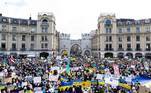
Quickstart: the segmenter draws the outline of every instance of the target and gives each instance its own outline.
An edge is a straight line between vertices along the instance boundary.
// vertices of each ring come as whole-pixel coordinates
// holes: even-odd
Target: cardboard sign
[[[49,81],[58,81],[59,75],[49,75]]]
[[[27,82],[22,82],[22,87],[27,86]]]
[[[41,83],[41,77],[34,77],[33,79],[34,83]]]
[[[104,76],[103,74],[97,74],[96,80],[97,79],[102,80]]]
[[[3,77],[4,76],[4,72],[0,72],[0,77]]]

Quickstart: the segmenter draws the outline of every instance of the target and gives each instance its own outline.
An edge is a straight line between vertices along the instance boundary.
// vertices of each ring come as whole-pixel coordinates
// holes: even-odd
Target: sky
[[[100,14],[103,13],[114,13],[116,16],[116,18],[123,18],[142,19],[151,18],[151,11],[150,13],[151,5],[151,0],[0,0],[0,13],[1,13],[5,16],[19,18],[23,18],[28,19],[31,14],[32,19],[37,19],[38,12],[53,12],[54,15],[56,19],[56,28],[59,32],[71,34],[71,39],[77,39],[81,38],[81,33],[88,33],[93,30],[97,29],[97,20]]]

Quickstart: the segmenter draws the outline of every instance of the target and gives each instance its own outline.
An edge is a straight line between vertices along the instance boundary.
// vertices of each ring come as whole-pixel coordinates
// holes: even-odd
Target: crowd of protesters
[[[30,58],[19,59],[15,59],[15,61],[14,62],[10,62],[5,59],[5,61],[2,57],[1,61],[0,66],[0,72],[5,74],[0,76],[0,85],[1,93],[137,93],[138,90],[139,92],[139,83],[137,84],[131,84],[131,89],[127,89],[121,86],[113,87],[112,86],[108,84],[100,85],[96,77],[97,74],[106,74],[106,73],[110,74],[114,74],[115,72],[113,65],[114,64],[118,65],[119,71],[120,76],[124,76],[128,77],[129,76],[133,77],[138,76],[145,76],[149,78],[151,78],[151,62],[150,60],[142,59],[124,59],[126,58],[118,59],[119,58],[111,59],[99,59],[91,58],[77,57],[73,60],[69,58],[67,58],[71,61],[69,63],[66,61],[58,59],[54,58],[42,60],[39,58],[34,58],[28,59]],[[80,81],[96,81],[95,83],[91,83],[91,87],[83,87],[80,85],[73,85],[64,89],[61,89],[62,84],[62,80],[63,78],[66,82],[82,80]],[[70,68],[79,67],[77,70],[73,70],[69,69],[70,70],[69,72],[65,71],[62,71],[62,73],[57,72],[56,70],[52,72],[51,71],[51,67],[53,67],[66,68],[67,66],[68,64]],[[50,73],[54,75],[60,74],[59,75],[59,77],[57,81],[50,81],[49,79],[49,75]],[[34,77],[41,77],[41,82],[39,83],[34,83],[33,78]],[[108,69],[107,71],[105,70]]]

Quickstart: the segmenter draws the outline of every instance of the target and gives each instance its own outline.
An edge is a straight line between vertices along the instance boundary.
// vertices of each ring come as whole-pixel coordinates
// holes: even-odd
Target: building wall
[[[23,54],[29,54],[34,53],[35,55],[39,55],[40,52],[46,52],[50,53],[55,52],[55,54],[58,50],[59,42],[58,43],[59,35],[57,31],[56,32],[55,23],[55,18],[53,14],[51,13],[38,13],[38,19],[36,20],[32,20],[31,17],[28,19],[21,19],[8,17],[2,16],[0,16],[0,37],[1,35],[0,41],[0,45],[1,53],[5,53],[8,54],[12,53]],[[6,43],[6,48],[4,49],[2,49],[2,43]],[[16,44],[16,49],[13,49],[12,46],[13,43]],[[6,39],[4,40],[2,40],[2,38],[4,34],[6,35]],[[22,47],[23,42],[25,44],[25,48],[23,50]],[[42,30],[43,27],[47,27],[47,30]],[[23,36],[24,34],[25,36],[25,40],[22,40]],[[13,40],[14,35],[16,36],[15,39],[16,40]],[[42,43],[44,44],[44,48],[42,48]],[[42,36],[44,36],[44,40],[42,40]],[[33,36],[34,38],[34,40],[30,40],[32,39]],[[46,36],[46,40],[45,38]],[[31,48],[32,46],[32,50]]]
[[[92,52],[93,54],[97,53],[97,56],[100,52],[102,58],[103,56],[104,58],[105,53],[113,53],[113,56],[116,57],[117,57],[118,53],[122,52],[125,56],[128,53],[132,53],[134,58],[136,53],[142,53],[142,56],[145,56],[146,53],[151,53],[151,19],[136,20],[132,19],[116,19],[115,14],[101,14],[98,19],[98,29],[95,34],[96,35],[92,36],[92,40],[91,38],[92,44]],[[109,46],[109,44],[111,45],[111,49],[107,49],[107,43]],[[127,44],[131,44],[131,49],[128,49]],[[130,36],[131,40],[132,41],[127,41],[127,37]],[[137,41],[136,38],[138,36],[140,37],[140,41]],[[119,48],[119,44],[122,44],[122,48],[120,50]],[[150,44],[148,45],[150,46],[147,51],[146,49],[147,48],[146,44]],[[139,46],[139,45],[136,44],[140,44],[140,50],[135,47]],[[147,41],[146,42],[146,38],[148,35],[149,40]],[[111,28],[110,32],[109,30],[108,32],[107,28]],[[119,41],[119,37],[121,37],[122,41]],[[111,42],[109,39],[111,36]],[[106,21],[109,20],[108,22]],[[109,23],[111,24],[106,24]]]

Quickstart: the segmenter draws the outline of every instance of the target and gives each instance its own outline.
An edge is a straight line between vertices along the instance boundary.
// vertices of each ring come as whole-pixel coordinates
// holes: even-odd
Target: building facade
[[[60,53],[61,55],[65,54],[69,56],[82,56],[80,55],[85,56],[83,55],[90,56],[91,54],[91,38],[90,34],[86,33],[81,35],[82,37],[81,39],[75,40],[70,39],[70,34],[61,33],[60,36],[60,42],[59,46],[60,44],[59,50],[60,48]]]
[[[41,52],[42,53],[46,53],[48,54],[46,55],[58,53],[57,52],[59,48],[59,32],[56,31],[56,27],[55,18],[53,14],[51,13],[38,13],[38,19],[36,20],[32,20],[31,17],[28,19],[22,19],[16,18],[6,17],[1,14],[0,15],[0,53],[10,55],[8,54],[25,55],[25,56],[32,55],[39,56]]]
[[[115,14],[101,14],[98,19],[98,29],[91,32],[95,33],[92,37],[92,52],[93,56],[100,57],[122,57],[126,56],[132,58],[142,57],[151,58],[151,19],[144,19],[140,20],[130,19],[116,19],[116,18]]]

